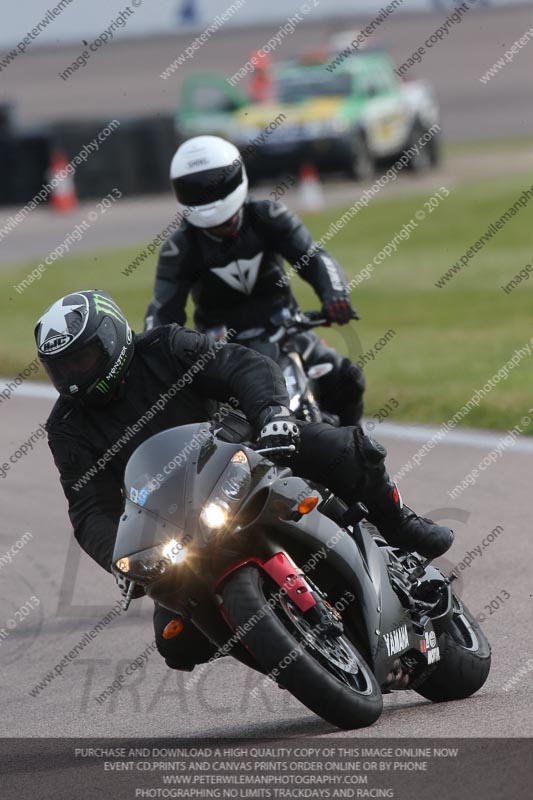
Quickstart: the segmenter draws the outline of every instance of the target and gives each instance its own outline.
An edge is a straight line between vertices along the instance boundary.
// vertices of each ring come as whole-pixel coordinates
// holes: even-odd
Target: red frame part
[[[299,574],[297,566],[285,552],[279,552],[267,561],[252,557],[236,563],[229,568],[218,580],[218,585],[227,577],[242,566],[249,563],[255,563],[262,569],[284,590],[286,594],[303,613],[316,605],[316,601],[311,592],[310,588],[303,577]]]

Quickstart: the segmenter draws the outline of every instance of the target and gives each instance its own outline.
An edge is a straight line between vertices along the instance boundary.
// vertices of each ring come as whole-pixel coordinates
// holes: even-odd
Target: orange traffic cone
[[[50,206],[60,213],[66,213],[78,208],[78,200],[76,194],[73,175],[68,173],[67,169],[69,162],[64,152],[60,151],[56,151],[52,154],[49,175],[49,181],[52,186],[52,190],[50,194]]]
[[[316,166],[312,163],[306,163],[301,166],[299,173],[299,202],[302,209],[308,211],[317,211],[322,210],[325,206],[325,202],[323,190]]]

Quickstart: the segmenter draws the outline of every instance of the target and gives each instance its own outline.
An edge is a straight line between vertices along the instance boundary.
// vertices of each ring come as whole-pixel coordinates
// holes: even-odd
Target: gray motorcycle
[[[253,445],[223,440],[224,432],[207,423],[169,429],[146,440],[129,459],[125,474],[125,510],[120,522],[113,559],[115,566],[130,582],[129,598],[138,583],[155,602],[175,613],[177,624],[194,624],[211,640],[219,655],[228,655],[263,673],[293,695],[316,714],[340,728],[353,729],[373,724],[381,714],[384,692],[411,689],[435,702],[469,697],[483,685],[490,670],[490,647],[479,625],[452,590],[452,582],[421,557],[391,547],[360,524],[365,510],[360,506],[350,509],[325,488],[292,475],[285,447],[258,451]]]

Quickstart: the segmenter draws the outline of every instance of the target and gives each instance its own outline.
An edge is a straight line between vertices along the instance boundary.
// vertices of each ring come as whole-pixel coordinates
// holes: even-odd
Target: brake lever
[[[257,449],[253,448],[255,452],[261,455],[267,454],[280,453],[291,453],[296,452],[296,447],[293,445],[284,446],[265,448]]]

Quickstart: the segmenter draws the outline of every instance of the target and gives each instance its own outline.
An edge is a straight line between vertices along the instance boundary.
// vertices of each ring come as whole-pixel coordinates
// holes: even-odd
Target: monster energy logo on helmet
[[[95,389],[102,393],[103,394],[107,393],[109,391],[111,387],[109,385],[106,380],[100,380],[96,385]]]
[[[115,319],[123,324],[127,324],[126,320],[119,308],[111,298],[102,295],[94,292],[93,297],[95,310],[97,314],[108,315],[114,317]]]

